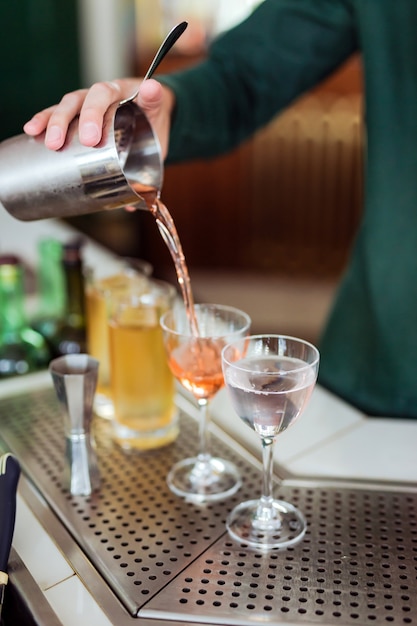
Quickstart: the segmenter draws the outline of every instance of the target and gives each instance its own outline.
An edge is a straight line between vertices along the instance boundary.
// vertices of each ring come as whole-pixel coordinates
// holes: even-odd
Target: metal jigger
[[[50,362],[49,369],[63,414],[66,444],[66,466],[64,472],[64,484],[70,491],[72,495],[90,495],[92,491],[99,487],[100,479],[91,427],[93,401],[97,383],[99,361],[86,354],[71,354],[59,357]]]

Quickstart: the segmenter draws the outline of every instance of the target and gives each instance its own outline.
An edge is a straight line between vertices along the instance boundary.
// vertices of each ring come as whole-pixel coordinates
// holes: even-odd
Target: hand
[[[98,144],[102,135],[103,118],[106,111],[111,104],[127,98],[137,90],[140,84],[138,96],[135,100],[147,116],[159,139],[163,158],[167,155],[169,138],[171,115],[175,99],[173,92],[153,79],[149,79],[140,83],[138,79],[121,79],[111,82],[102,82],[94,84],[90,89],[83,89],[65,94],[60,103],[38,113],[24,125],[24,131],[30,135],[38,135],[46,130],[45,139],[46,146],[53,150],[58,150],[64,143],[69,124],[79,113],[79,137],[82,144],[88,146],[94,146]]]

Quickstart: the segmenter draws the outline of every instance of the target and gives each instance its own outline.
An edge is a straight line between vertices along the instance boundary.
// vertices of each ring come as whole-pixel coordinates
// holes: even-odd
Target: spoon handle
[[[168,52],[172,47],[188,26],[188,22],[184,21],[172,28],[162,43],[149,67],[149,68],[144,77],[144,80],[150,78]]]
[[[185,20],[172,28],[171,30],[165,38],[152,61],[143,79],[145,80],[151,77],[165,56],[186,29],[188,24]],[[120,102],[121,105],[134,100],[137,96],[139,90],[136,90],[131,96]]]

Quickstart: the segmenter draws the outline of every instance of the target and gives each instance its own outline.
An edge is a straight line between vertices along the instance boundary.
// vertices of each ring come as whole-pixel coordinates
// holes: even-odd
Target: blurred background
[[[197,300],[225,302],[244,308],[253,317],[255,331],[290,332],[314,340],[318,337],[355,236],[362,205],[363,130],[362,125],[362,87],[360,58],[354,58],[340,71],[280,115],[252,139],[225,157],[166,167],[162,198],[174,219],[181,239]],[[160,67],[160,72],[171,72],[204,59],[209,42],[216,36],[246,17],[261,0],[21,0],[0,4],[0,17],[3,31],[0,43],[1,84],[0,115],[0,140],[21,132],[22,124],[37,111],[59,100],[63,93],[95,82],[144,72],[168,30],[178,21],[187,20],[190,26]],[[72,219],[67,221],[117,253],[150,260],[158,277],[175,281],[172,261],[150,213],[119,210]]]

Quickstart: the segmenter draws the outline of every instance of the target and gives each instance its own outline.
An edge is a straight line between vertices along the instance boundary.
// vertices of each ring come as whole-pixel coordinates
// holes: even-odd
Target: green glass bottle
[[[0,259],[0,378],[26,374],[47,367],[50,359],[50,352],[44,338],[28,325],[25,310],[24,273],[23,266],[18,257],[11,255],[2,255]]]
[[[31,326],[43,336],[50,346],[52,352],[52,356],[58,356],[54,352],[51,340],[56,335],[63,318],[65,310],[65,287],[64,274],[62,265],[63,247],[62,243],[53,238],[46,238],[39,241],[38,248],[37,285],[38,305],[37,311],[32,320]]]
[[[51,343],[53,347],[54,353],[60,355],[78,353],[83,353],[87,352],[86,341],[85,287],[84,281],[83,264],[81,255],[82,241],[78,239],[63,246],[62,266],[64,275],[64,280],[66,296],[65,309],[63,318],[54,337],[51,338]]]

